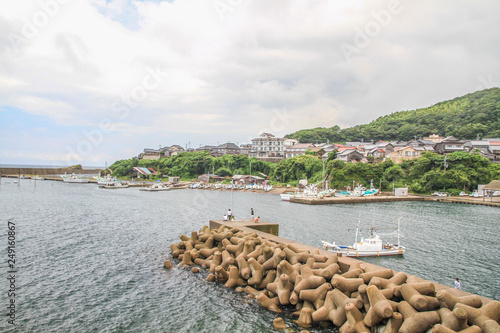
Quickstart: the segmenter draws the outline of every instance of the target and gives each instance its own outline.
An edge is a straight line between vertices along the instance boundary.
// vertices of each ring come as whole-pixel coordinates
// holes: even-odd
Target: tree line
[[[434,191],[446,191],[456,195],[461,191],[473,191],[480,184],[487,184],[492,180],[500,178],[500,165],[492,163],[478,153],[456,152],[445,156],[432,152],[424,152],[420,158],[396,164],[389,160],[374,164],[370,163],[348,163],[335,159],[335,152],[329,154],[328,160],[324,161],[319,157],[310,154],[300,155],[293,158],[281,160],[277,163],[265,162],[242,155],[225,155],[221,157],[213,157],[207,152],[185,152],[169,158],[161,158],[157,160],[143,160],[131,159],[118,161],[109,167],[116,177],[129,178],[134,175],[133,167],[145,167],[157,169],[158,174],[150,179],[161,179],[164,175],[180,177],[184,180],[196,180],[199,175],[207,173],[214,173],[219,176],[228,177],[238,174],[266,175],[270,183],[296,186],[301,179],[308,179],[309,183],[321,184],[324,178],[331,188],[343,189],[354,184],[361,184],[368,187],[372,181],[374,186],[384,191],[392,190],[393,187],[409,187],[411,192],[420,193],[430,193]]]
[[[287,138],[298,139],[302,142],[314,143],[327,141],[340,143],[348,141],[408,140],[425,137],[433,134],[437,134],[443,137],[454,136],[460,139],[474,139],[486,137],[500,137],[500,88],[492,88],[472,93],[447,101],[441,102],[427,108],[396,112],[379,118],[367,124],[342,129],[337,125],[329,128],[323,127],[302,130],[286,135]]]

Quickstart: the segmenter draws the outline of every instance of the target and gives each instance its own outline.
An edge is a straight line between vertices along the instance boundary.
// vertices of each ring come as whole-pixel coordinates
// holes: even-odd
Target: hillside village
[[[269,133],[263,133],[257,138],[251,139],[252,143],[239,145],[229,142],[215,146],[205,145],[195,149],[176,145],[169,146],[157,149],[146,149],[136,157],[137,159],[152,160],[171,157],[183,152],[208,151],[214,157],[220,157],[226,155],[243,155],[267,162],[276,162],[308,153],[327,159],[329,153],[336,151],[336,159],[346,162],[354,162],[371,163],[382,162],[388,159],[397,164],[403,161],[419,158],[423,152],[429,151],[444,155],[459,151],[470,152],[477,152],[493,163],[500,163],[500,138],[484,138],[480,140],[461,140],[451,136],[444,138],[434,134],[424,138],[405,141],[366,141],[338,143],[303,143],[296,139],[284,138],[278,138]]]

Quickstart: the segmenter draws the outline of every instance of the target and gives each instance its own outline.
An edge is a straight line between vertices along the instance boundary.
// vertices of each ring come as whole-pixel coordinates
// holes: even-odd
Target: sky
[[[264,131],[279,137],[306,128],[339,126],[343,128],[366,123],[393,112],[422,108],[472,92],[500,85],[500,2],[496,0],[462,1],[458,0],[420,1],[393,0],[309,1],[211,0],[137,1],[127,0],[25,0],[0,2],[0,164],[73,165],[101,166],[136,156],[145,149],[176,144],[194,148],[228,142],[248,143]]]

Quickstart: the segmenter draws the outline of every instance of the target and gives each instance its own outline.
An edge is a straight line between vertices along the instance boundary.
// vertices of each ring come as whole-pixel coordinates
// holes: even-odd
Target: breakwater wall
[[[292,322],[304,328],[334,325],[340,328],[340,332],[373,332],[375,328],[385,332],[454,332],[462,331],[491,333],[500,331],[500,302],[485,298],[406,274],[351,258],[340,257],[333,253],[279,237],[279,225],[263,221],[258,223],[248,220],[232,222],[211,219],[210,226],[204,226],[199,232],[193,231],[190,236],[180,235],[181,242],[171,245],[172,258],[180,260],[179,266],[189,268],[195,273],[200,273],[200,268],[208,270],[207,281],[220,283],[239,292],[245,292],[261,306],[278,314],[285,307],[296,311],[292,313],[297,319]],[[287,325],[281,316],[274,320],[274,329],[286,329]],[[172,268],[171,260],[166,260],[164,266],[168,269]]]
[[[11,167],[0,167],[0,174],[3,176],[11,176],[28,175],[32,176],[36,175],[40,176],[51,175],[60,175],[65,173],[69,174],[73,173],[78,174],[98,174],[102,169],[90,169],[68,168],[31,168],[23,167],[19,168]]]

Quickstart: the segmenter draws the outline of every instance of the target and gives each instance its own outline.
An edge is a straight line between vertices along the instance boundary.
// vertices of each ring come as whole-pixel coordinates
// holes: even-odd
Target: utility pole
[[[325,162],[324,158],[322,158],[323,166],[323,171],[322,180],[323,190],[325,190]]]

